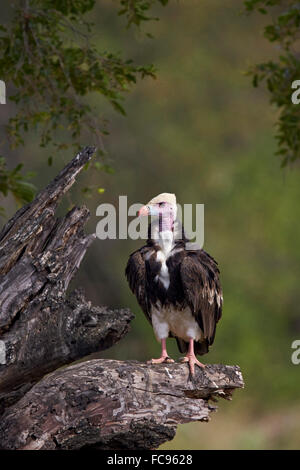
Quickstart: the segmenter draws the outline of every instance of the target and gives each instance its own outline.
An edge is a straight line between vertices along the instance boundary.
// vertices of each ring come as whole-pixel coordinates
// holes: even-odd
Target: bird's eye
[[[163,207],[165,204],[165,202],[160,202],[159,205],[159,207]]]

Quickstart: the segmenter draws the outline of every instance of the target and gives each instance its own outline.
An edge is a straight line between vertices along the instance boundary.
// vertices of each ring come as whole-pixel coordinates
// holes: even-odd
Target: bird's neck
[[[160,249],[167,258],[169,254],[170,253],[174,246],[174,232],[170,230],[166,230],[159,232],[157,241],[156,239],[156,242]]]
[[[168,256],[174,245],[174,220],[172,214],[165,214],[159,217],[158,244],[163,253]]]
[[[167,256],[173,248],[175,244],[176,240],[176,235],[178,238],[178,228],[176,224],[176,210],[175,210],[158,215],[160,216],[152,221],[149,227],[148,232],[148,243],[158,245],[159,249]]]
[[[168,232],[173,232],[174,226],[174,219],[172,214],[171,213],[167,213],[159,216],[159,233]]]

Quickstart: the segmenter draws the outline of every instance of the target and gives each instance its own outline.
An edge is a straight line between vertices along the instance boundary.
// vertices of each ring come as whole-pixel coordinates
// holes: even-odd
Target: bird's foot
[[[170,363],[174,363],[174,360],[172,359],[168,356],[161,356],[160,358],[156,359],[152,359],[148,361],[147,360],[147,364],[153,364]]]
[[[196,357],[194,354],[192,355],[187,355],[183,358],[181,360],[182,363],[188,362],[189,364],[190,371],[192,376],[194,376],[195,372],[195,364],[202,368],[205,368],[205,365],[200,362]]]

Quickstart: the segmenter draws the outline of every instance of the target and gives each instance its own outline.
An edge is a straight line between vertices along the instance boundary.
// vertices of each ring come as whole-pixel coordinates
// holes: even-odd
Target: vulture
[[[147,362],[154,364],[175,362],[167,354],[166,340],[168,337],[175,338],[180,352],[184,354],[182,361],[189,364],[190,373],[194,376],[195,366],[206,367],[197,359],[196,354],[201,355],[207,353],[215,338],[216,325],[221,316],[223,299],[219,276],[218,265],[214,258],[202,249],[187,249],[188,238],[181,223],[176,217],[177,211],[176,198],[175,194],[162,193],[152,199],[139,210],[138,216],[151,216],[151,222],[148,228],[148,239],[146,245],[133,252],[129,257],[125,272],[129,285],[146,317],[152,325],[156,339],[161,343],[161,357]]]

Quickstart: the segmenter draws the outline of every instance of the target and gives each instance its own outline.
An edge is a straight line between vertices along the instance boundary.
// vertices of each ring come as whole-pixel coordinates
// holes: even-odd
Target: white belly
[[[152,319],[152,323],[155,335],[158,341],[164,338],[167,338],[170,332],[176,336],[188,342],[191,339],[198,341],[203,338],[203,334],[198,324],[193,316],[189,307],[187,307],[183,310],[178,310],[171,306],[167,307],[157,308],[152,307],[151,313]]]

